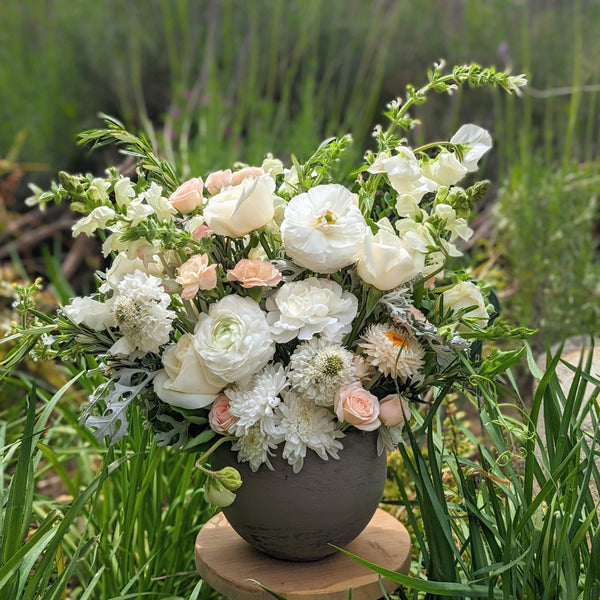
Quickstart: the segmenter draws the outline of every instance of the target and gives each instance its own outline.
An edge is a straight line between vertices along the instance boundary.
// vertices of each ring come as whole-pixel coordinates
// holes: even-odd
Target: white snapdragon
[[[464,178],[467,172],[467,168],[460,162],[454,153],[443,150],[435,159],[422,163],[423,172],[427,178],[433,181],[440,186],[449,186],[454,185]]]
[[[120,210],[124,210],[135,196],[135,190],[129,178],[127,177],[122,177],[117,180],[114,186],[115,201]]]
[[[340,341],[345,334],[350,332],[353,320],[357,313],[358,299],[351,293],[345,292],[339,284],[328,279],[312,277],[301,281],[286,283],[267,299],[266,306],[268,312],[267,316],[275,342],[286,343],[296,337],[301,340],[309,340],[317,334],[331,341]]]
[[[468,225],[466,219],[457,217],[456,212],[450,205],[441,203],[443,204],[437,204],[434,209],[434,214],[444,220],[445,222],[444,228],[451,233],[450,241],[454,241],[458,237],[464,240],[469,240],[473,233],[473,230]]]
[[[358,205],[358,196],[339,184],[329,184],[314,187],[307,192],[294,197],[289,202],[285,210],[281,231],[285,251],[296,264],[318,273],[331,273],[354,263],[359,256],[364,237],[366,223]]]
[[[76,237],[83,233],[89,237],[92,236],[97,229],[103,229],[107,227],[108,223],[115,218],[115,211],[111,208],[107,206],[99,206],[93,210],[86,216],[76,222],[72,228],[73,236]]]
[[[162,188],[154,182],[152,182],[149,189],[143,193],[143,197],[147,203],[153,210],[160,222],[167,222],[172,220],[173,215],[177,213],[177,210],[168,199],[162,196]]]

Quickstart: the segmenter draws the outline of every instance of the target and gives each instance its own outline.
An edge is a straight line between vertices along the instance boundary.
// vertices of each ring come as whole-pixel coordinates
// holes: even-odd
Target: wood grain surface
[[[351,588],[354,600],[375,600],[382,596],[381,584],[389,594],[396,589],[398,585],[386,579],[379,581],[379,576],[341,553],[313,562],[292,562],[275,559],[261,553],[238,536],[221,513],[206,522],[197,537],[195,550],[196,566],[203,579],[217,591],[233,600],[273,600],[272,596],[262,589],[257,582],[282,595],[289,600],[346,600]],[[352,542],[346,546],[347,550],[365,559],[397,572],[408,573],[410,565],[410,538],[404,526],[395,518],[379,508],[365,530]]]

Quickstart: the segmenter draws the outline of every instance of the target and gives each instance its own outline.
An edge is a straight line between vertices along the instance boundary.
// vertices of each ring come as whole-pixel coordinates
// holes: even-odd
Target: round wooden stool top
[[[239,537],[220,513],[208,521],[202,528],[196,539],[195,556],[197,569],[203,579],[217,591],[233,600],[272,600],[272,596],[262,589],[257,582],[290,600],[346,600],[351,587],[353,600],[374,600],[383,596],[378,575],[339,552],[333,555],[314,562],[291,562],[272,558],[255,549]],[[378,509],[365,530],[346,547],[348,551],[385,568],[407,574],[410,566],[410,540],[408,532],[396,518],[382,510]],[[389,594],[399,586],[390,580],[382,579],[381,583]]]

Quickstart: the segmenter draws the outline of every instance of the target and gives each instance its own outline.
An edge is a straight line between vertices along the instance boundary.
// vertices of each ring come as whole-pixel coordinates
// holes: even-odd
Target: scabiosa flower
[[[282,441],[286,441],[281,455],[293,468],[294,473],[298,473],[302,468],[307,449],[311,449],[317,453],[321,459],[328,460],[328,455],[338,460],[338,451],[344,447],[338,439],[345,436],[337,427],[333,416],[326,408],[316,405],[311,401],[300,396],[291,390],[285,394],[283,403],[278,406],[277,411],[281,419],[279,426]]]
[[[323,406],[332,406],[335,393],[339,387],[356,379],[353,362],[354,355],[338,344],[319,338],[314,338],[301,344],[295,350],[290,359],[288,376],[294,390],[303,397],[312,400],[315,404]]]
[[[162,345],[168,342],[172,326],[172,322],[176,315],[174,311],[169,310],[170,296],[162,289],[162,279],[137,270],[132,274],[126,274],[119,283],[115,292],[113,307],[115,319],[123,337],[114,344],[110,351],[113,354],[119,354],[130,355],[135,353],[142,355],[152,352],[157,352]]]
[[[280,403],[279,393],[288,385],[283,366],[278,363],[274,365],[269,364],[261,371],[252,377],[246,385],[237,385],[223,391],[229,399],[229,413],[236,419],[229,430],[237,436],[245,435],[254,424],[259,424],[261,431],[274,436],[276,423],[274,410]]]
[[[408,379],[416,376],[424,363],[425,350],[415,337],[411,336],[405,328],[393,327],[382,324],[375,324],[368,328],[358,345],[364,352],[369,363],[375,367],[385,375],[397,378],[404,382]]]
[[[252,471],[256,472],[262,464],[266,464],[267,468],[274,470],[268,456],[273,456],[272,450],[276,448],[276,442],[262,431],[260,425],[257,423],[249,428],[245,435],[239,437],[232,446],[232,450],[238,452],[238,462],[248,462]]]

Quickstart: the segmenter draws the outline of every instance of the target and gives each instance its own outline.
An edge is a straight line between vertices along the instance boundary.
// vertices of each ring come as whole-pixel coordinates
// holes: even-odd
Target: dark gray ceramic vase
[[[344,546],[357,537],[366,526],[376,510],[382,495],[386,479],[386,453],[377,456],[377,432],[365,432],[350,430],[342,440],[344,447],[339,454],[339,460],[331,459],[324,461],[308,449],[302,470],[294,475],[292,468],[280,455],[281,446],[276,450],[277,456],[270,458],[275,470],[271,471],[263,465],[255,474],[246,463],[237,463],[237,453],[232,452],[228,444],[221,445],[213,454],[212,465],[214,470],[233,465],[240,471],[243,482],[233,503],[222,510],[226,518],[236,532],[249,543],[266,554],[277,558],[296,561],[311,561],[320,559],[336,552],[328,543]]]

